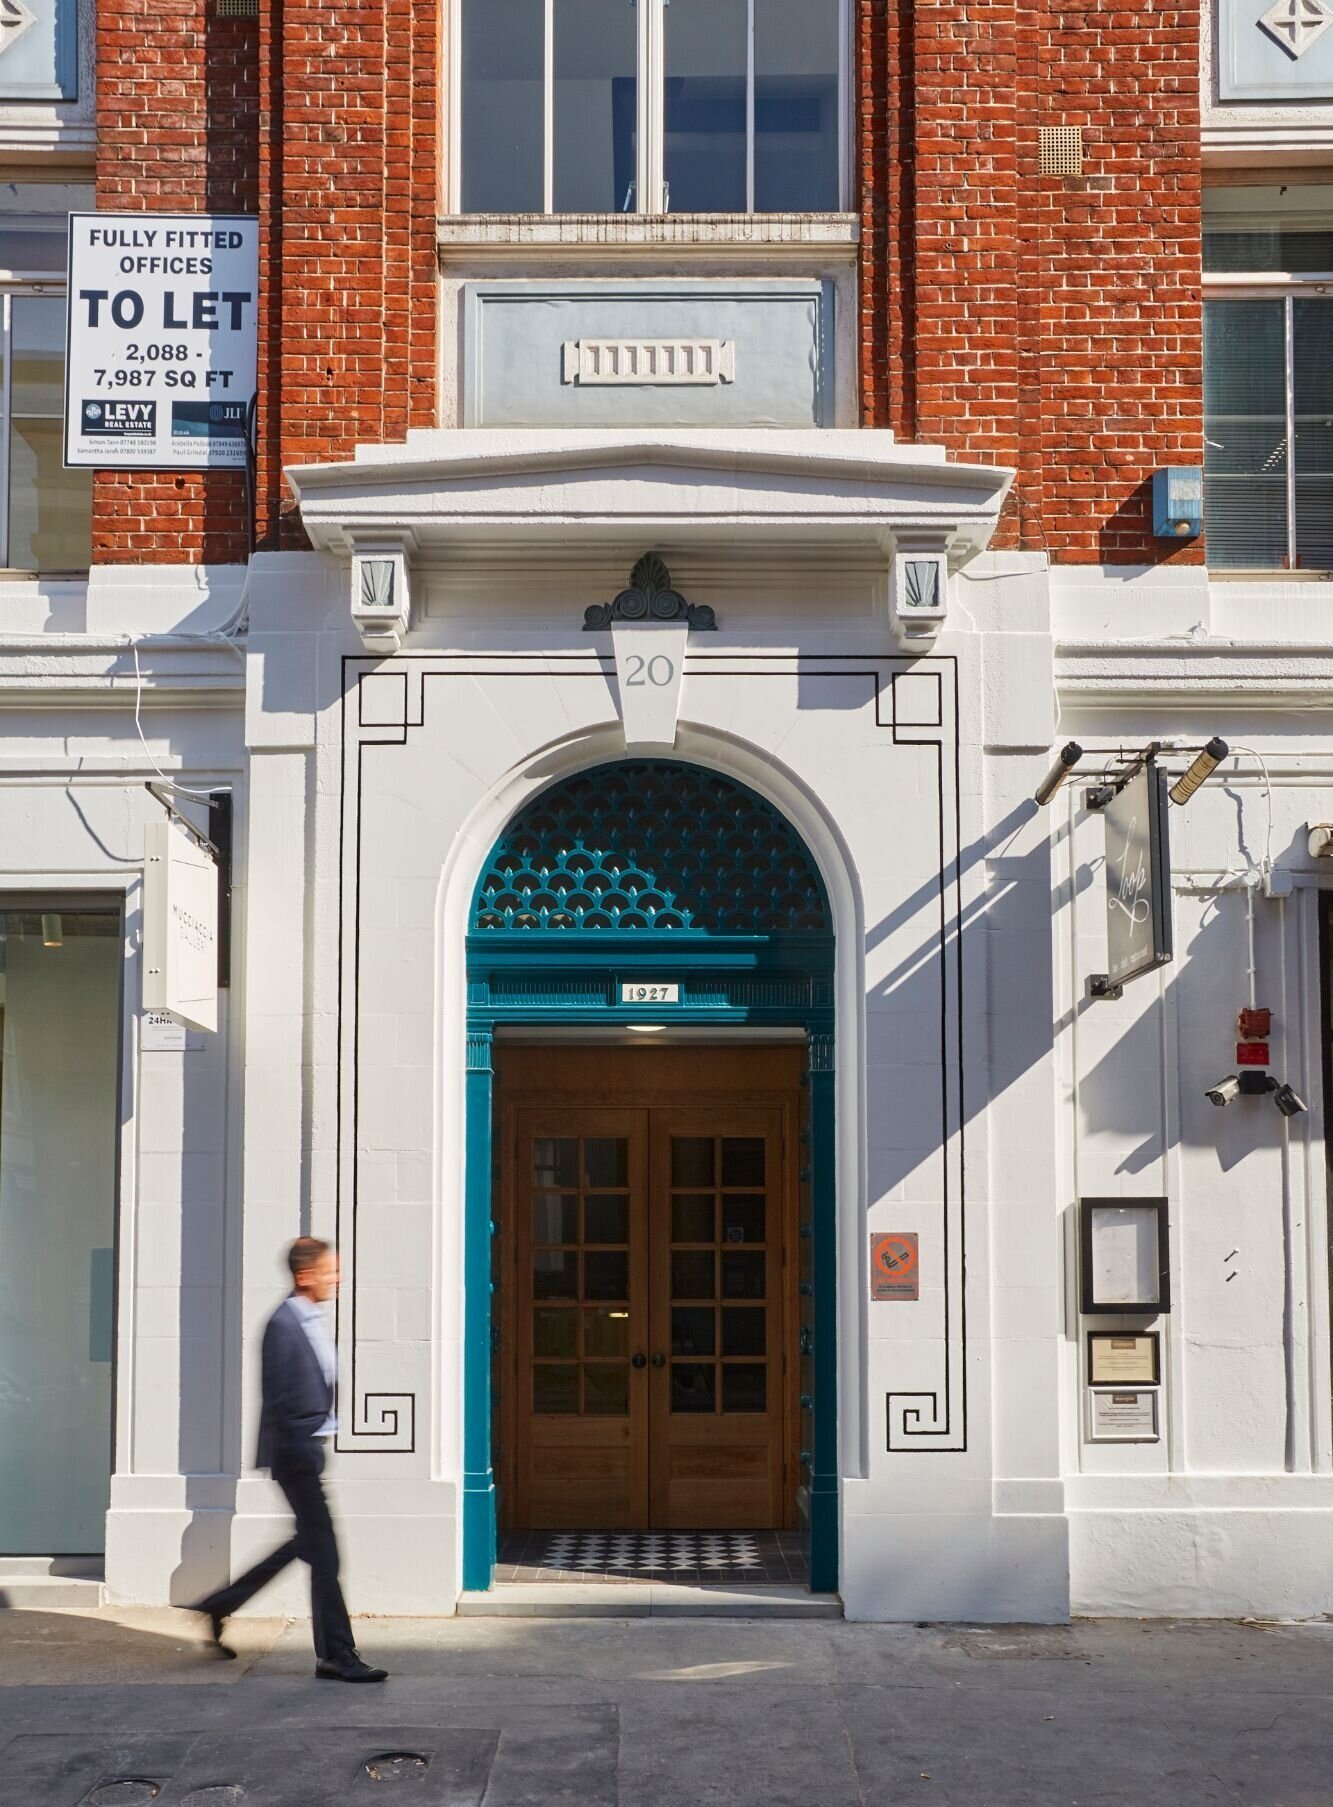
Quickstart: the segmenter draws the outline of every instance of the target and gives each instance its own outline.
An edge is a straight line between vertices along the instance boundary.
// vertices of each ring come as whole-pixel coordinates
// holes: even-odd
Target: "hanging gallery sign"
[[[258,220],[252,216],[76,213],[70,214],[65,411],[65,465],[102,468],[197,470],[245,467],[251,406],[257,387]]]
[[[164,1012],[175,1020],[206,1030],[216,1030],[218,1013],[219,874],[217,864],[209,850],[171,821],[145,826],[142,1005],[147,1012]]]
[[[1171,961],[1173,955],[1167,778],[1149,756],[1126,778],[1102,794],[1089,793],[1089,805],[1103,810],[1105,829],[1106,921],[1109,971],[1091,978],[1092,995],[1113,998],[1124,984]]]

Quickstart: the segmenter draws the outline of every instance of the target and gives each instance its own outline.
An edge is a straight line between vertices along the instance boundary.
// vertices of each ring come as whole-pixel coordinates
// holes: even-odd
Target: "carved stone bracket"
[[[606,631],[616,624],[651,624],[684,623],[693,631],[715,631],[717,626],[715,611],[709,606],[689,603],[672,586],[669,572],[659,554],[649,553],[638,560],[630,574],[630,587],[619,593],[611,603],[591,605],[585,611],[584,631]]]

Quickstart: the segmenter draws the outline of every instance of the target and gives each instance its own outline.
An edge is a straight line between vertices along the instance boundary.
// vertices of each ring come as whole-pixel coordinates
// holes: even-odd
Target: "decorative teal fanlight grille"
[[[475,895],[471,927],[480,931],[671,931],[686,935],[762,935],[799,931],[827,933],[832,926],[824,886],[807,850],[786,820],[757,794],[726,776],[695,766],[664,760],[627,760],[604,765],[563,780],[535,798],[514,818],[493,850]]]

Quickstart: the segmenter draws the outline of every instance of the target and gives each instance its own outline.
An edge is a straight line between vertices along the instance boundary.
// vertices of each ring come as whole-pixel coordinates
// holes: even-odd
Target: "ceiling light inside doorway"
[[[63,946],[63,927],[60,913],[43,913],[41,919],[43,945],[48,948],[59,948]]]
[[[628,1028],[632,1033],[649,1034],[664,1032],[666,1024],[628,1024]]]

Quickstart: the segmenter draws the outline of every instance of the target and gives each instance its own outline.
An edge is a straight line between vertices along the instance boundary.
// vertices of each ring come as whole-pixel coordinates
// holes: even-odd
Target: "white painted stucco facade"
[[[584,633],[583,608],[614,596],[640,552],[660,550],[684,595],[717,608],[719,631],[690,639],[673,756],[729,771],[782,809],[810,846],[830,890],[837,937],[840,1574],[849,1618],[1062,1619],[1071,1613],[1311,1615],[1333,1611],[1333,1490],[1317,863],[1306,854],[1305,824],[1329,816],[1329,586],[1209,582],[1205,571],[1047,570],[1043,557],[984,550],[1005,481],[874,434],[618,436],[423,437],[324,473],[295,473],[318,551],[256,557],[243,600],[236,571],[118,570],[79,584],[7,586],[0,658],[4,887],[123,893],[126,907],[115,1448],[105,1576],[112,1599],[184,1602],[280,1534],[278,1493],[252,1470],[258,1330],[281,1289],[280,1248],[302,1229],[340,1237],[343,1445],[332,1467],[353,1610],[451,1612],[459,1596],[465,916],[483,859],[516,807],[557,775],[616,756],[625,745],[611,636]],[[141,829],[158,814],[134,717],[137,642],[144,732],[156,766],[181,785],[236,787],[234,972],[217,1034],[186,1054],[139,1051]],[[1174,820],[1176,960],[1111,1003],[1088,1000],[1086,976],[1105,967],[1101,829],[1070,785],[1042,812],[1031,793],[1065,738],[1102,748],[1221,734],[1241,753]],[[1090,1444],[1073,1207],[1081,1196],[1169,1198],[1173,1308],[1162,1319],[1161,1438],[1154,1444]],[[1261,1100],[1215,1111],[1203,1089],[1233,1066],[1234,1017],[1247,988],[1246,874],[1266,858],[1269,802],[1275,891],[1253,897],[1258,996],[1275,1011],[1274,1063],[1311,1107],[1288,1123]],[[390,543],[405,553],[412,619],[400,652],[368,653],[349,616],[351,552]],[[949,622],[925,651],[895,641],[886,599],[894,545],[950,548]],[[866,1264],[870,1231],[920,1232],[921,1301],[872,1305]],[[349,1146],[345,1099],[353,1066],[362,1106]]]

